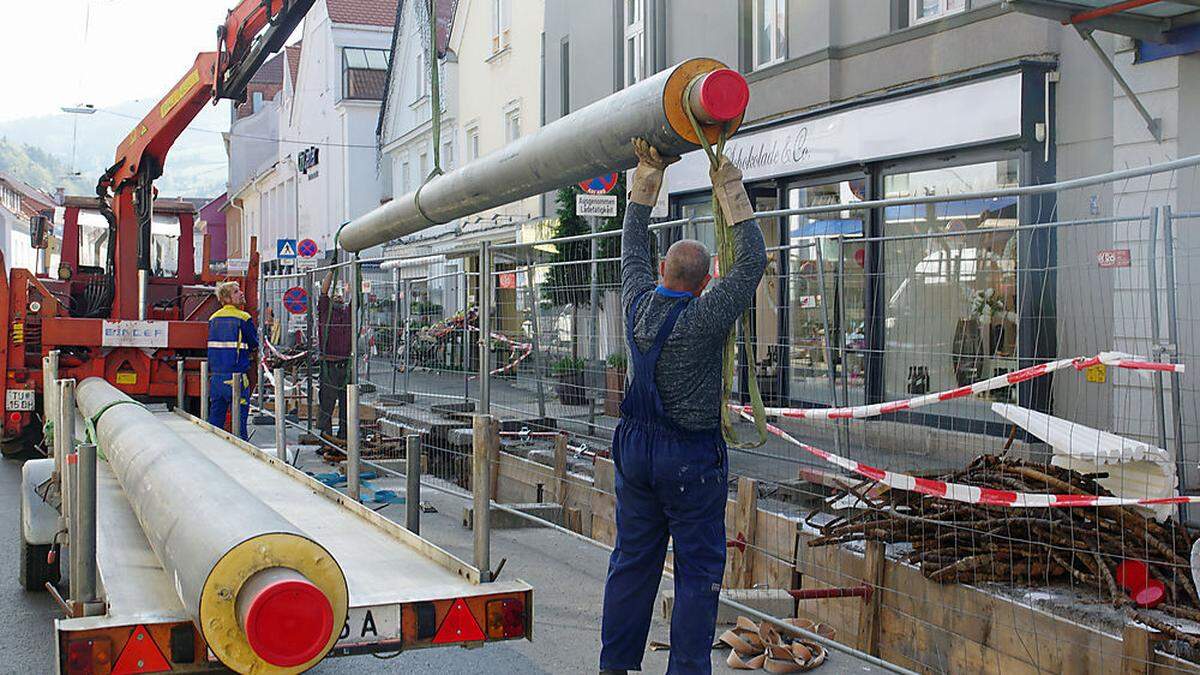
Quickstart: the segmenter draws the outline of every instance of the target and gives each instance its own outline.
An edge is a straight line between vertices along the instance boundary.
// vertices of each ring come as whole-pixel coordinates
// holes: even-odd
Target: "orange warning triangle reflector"
[[[172,670],[171,666],[158,647],[144,625],[138,625],[134,630],[113,667],[110,675],[131,675],[145,673],[153,673],[168,672]]]
[[[485,636],[478,623],[461,597],[455,601],[433,639],[433,644],[444,644],[486,640]]]

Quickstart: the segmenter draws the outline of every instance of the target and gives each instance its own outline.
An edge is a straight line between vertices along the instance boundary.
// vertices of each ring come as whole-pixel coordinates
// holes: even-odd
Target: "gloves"
[[[639,162],[631,185],[629,198],[632,202],[652,207],[656,204],[665,169],[671,163],[678,161],[679,157],[661,156],[656,149],[643,139],[637,138],[631,140]]]
[[[742,181],[742,173],[728,158],[722,155],[718,166],[714,171],[710,166],[710,175],[713,185],[713,192],[715,197],[728,225],[733,225],[753,218],[753,209]]]

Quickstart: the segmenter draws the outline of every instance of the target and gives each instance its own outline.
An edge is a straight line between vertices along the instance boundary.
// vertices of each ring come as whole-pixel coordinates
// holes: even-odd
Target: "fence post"
[[[406,460],[406,528],[414,534],[420,534],[420,483],[422,467],[420,435],[410,434],[405,436]]]
[[[544,369],[540,347],[539,307],[537,301],[535,268],[532,262],[527,260],[526,274],[529,305],[531,309],[532,353],[535,375],[535,381],[537,393],[538,417],[544,419],[546,415],[546,402],[544,378]]]
[[[185,403],[186,401],[186,385],[185,360],[181,355],[177,360],[177,386],[176,407],[180,410],[186,411]]]
[[[411,324],[411,310],[412,306],[411,293],[412,284],[410,280],[405,279],[403,283],[404,293],[404,350],[404,387],[406,393],[411,393],[412,347],[410,338]]]
[[[45,419],[50,422],[56,427],[58,423],[58,412],[59,408],[57,396],[58,392],[55,384],[58,379],[58,372],[59,350],[53,350],[43,358],[43,390]],[[59,476],[62,472],[62,457],[57,451],[57,433],[53,435],[54,442],[53,451],[55,462],[55,471]]]
[[[1155,361],[1161,361],[1164,350],[1161,340],[1159,294],[1157,273],[1158,229],[1160,212],[1158,207],[1152,207],[1150,213],[1149,255],[1147,261],[1150,301],[1151,358]],[[1153,404],[1156,423],[1156,435],[1158,447],[1168,450],[1166,439],[1166,428],[1164,390],[1162,372],[1152,372],[1153,392]],[[1176,463],[1180,458],[1172,454],[1171,461]]]
[[[491,291],[491,244],[487,240],[480,243],[479,262],[479,307],[478,316],[479,336],[479,408],[477,412],[481,414],[490,414],[490,341],[492,302]]]
[[[287,462],[286,430],[285,423],[285,401],[284,372],[280,366],[274,369],[275,391],[275,405],[274,416],[276,449],[278,459]]]
[[[480,414],[473,417],[472,475],[471,483],[473,498],[474,564],[479,569],[481,582],[491,582],[490,559],[490,507],[491,495],[490,462],[493,447],[498,448],[499,444],[498,426],[493,416]]]
[[[207,422],[209,414],[209,367],[207,359],[203,359],[200,364],[200,418]]]
[[[589,354],[589,369],[585,369],[585,385],[588,380],[588,370],[594,378],[598,366],[597,362],[599,357],[599,335],[598,304],[599,300],[598,279],[598,239],[596,235],[598,227],[598,218],[594,216],[588,216],[591,236],[589,243],[590,247],[589,301],[590,309],[589,319],[591,335]],[[588,433],[593,437],[596,433],[596,394],[599,388],[589,387],[590,391],[589,396]]]
[[[560,432],[555,436],[554,449],[555,500],[563,507],[565,513],[566,506],[565,502],[566,488],[568,437],[565,432]]]
[[[1164,251],[1167,293],[1167,326],[1171,360],[1178,362],[1181,353],[1178,325],[1177,292],[1177,284],[1175,270],[1175,252],[1173,230],[1174,214],[1170,205],[1164,205],[1162,214],[1164,230]],[[1180,493],[1185,493],[1194,487],[1195,463],[1184,458],[1185,449],[1182,419],[1182,396],[1180,375],[1176,371],[1169,374],[1172,402],[1173,439],[1175,448],[1174,456],[1181,469]],[[1194,506],[1185,504],[1180,507],[1182,520],[1191,520],[1187,516],[1196,511]]]
[[[76,458],[74,454],[74,424],[76,412],[74,393],[75,379],[59,379],[57,383],[59,391],[59,419],[57,423],[55,436],[58,453],[62,454],[64,469],[61,486],[63,501],[63,513],[64,521],[67,526],[67,539],[71,552],[68,568],[70,577],[68,591],[69,599],[79,599],[79,584],[83,578],[83,572],[78,569],[79,557],[76,553],[81,549],[78,542],[77,512],[78,508],[77,485],[78,480]]]
[[[233,373],[230,380],[231,386],[230,427],[232,435],[240,438],[242,433],[241,422],[241,412],[242,380],[243,378],[241,373]]]
[[[305,360],[306,382],[306,431],[311,436],[313,431],[314,403],[313,369],[314,360],[321,359],[320,348],[320,330],[318,324],[319,317],[316,316],[315,307],[318,301],[314,294],[315,286],[315,273],[309,270],[305,275],[305,281],[306,293],[309,299],[306,314],[306,332],[308,355]]]
[[[257,309],[258,336],[260,341],[265,342],[270,338],[266,333],[265,316],[267,304],[265,300],[266,294],[266,279],[263,273],[263,263],[259,263]],[[266,409],[264,377],[257,377],[256,393],[257,402],[260,413],[255,415],[255,423],[265,422],[266,414]]]
[[[394,268],[393,273],[393,296],[392,329],[390,345],[389,363],[391,364],[391,392],[394,397],[397,393],[397,360],[399,344],[400,304],[402,296],[407,303],[407,292],[402,292],[399,268]]]
[[[359,406],[359,390],[357,382],[346,385],[346,397],[345,401],[347,426],[346,433],[346,471],[348,492],[352,499],[359,502],[360,492]]]
[[[824,270],[824,259],[819,240],[815,245],[817,274],[820,293],[821,316],[824,335],[824,347],[831,398],[831,407],[838,407],[836,372],[833,360],[833,353],[828,312],[827,291]],[[839,425],[834,427],[835,440],[835,452],[842,454],[842,436]],[[749,377],[757,377],[754,355],[749,352],[748,357],[750,368]],[[747,353],[753,348],[747,344]]]
[[[352,260],[350,267],[350,331],[351,335],[350,356],[351,365],[348,374],[349,383],[359,384],[358,369],[359,345],[359,314],[361,307],[361,282],[359,272],[359,264],[357,260]]]
[[[77,493],[76,516],[73,529],[77,531],[74,543],[76,547],[71,554],[71,571],[73,579],[78,575],[78,581],[72,581],[72,585],[76,587],[77,595],[72,595],[72,600],[84,605],[95,602],[97,598],[97,562],[96,558],[97,536],[97,460],[96,447],[93,443],[85,442],[79,446],[77,458]]]

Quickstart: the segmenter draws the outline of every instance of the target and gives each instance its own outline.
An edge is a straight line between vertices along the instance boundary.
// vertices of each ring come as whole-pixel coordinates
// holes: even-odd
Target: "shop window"
[[[342,48],[343,58],[343,98],[365,100],[382,100],[386,83],[389,55],[388,50],[359,48]]]
[[[496,54],[509,47],[510,42],[511,8],[512,0],[492,0],[491,47],[491,54]]]
[[[914,25],[923,22],[939,19],[952,14],[964,11],[967,5],[967,0],[910,0],[910,23]]]
[[[753,41],[754,69],[762,68],[783,61],[787,54],[787,0],[753,0]]]
[[[645,13],[645,0],[625,0],[623,17],[624,37],[625,87],[631,85],[643,79],[646,75],[646,68]]]
[[[1017,369],[1017,243],[1017,233],[1008,229],[1019,224],[1016,197],[1001,197],[884,208],[885,388],[888,400],[955,388]],[[883,176],[886,198],[954,195],[1017,186],[1019,182],[1017,159]],[[964,417],[987,417],[988,403],[971,397],[944,404],[950,408],[938,412]],[[991,401],[1016,402],[1016,388],[1000,389],[986,395]]]
[[[788,220],[789,254],[788,278],[790,395],[794,399],[833,405],[860,404],[864,401],[866,344],[865,249],[862,240],[866,216],[864,210],[844,209],[819,214],[790,216]],[[859,178],[787,189],[788,208],[847,205],[863,200],[866,180]],[[836,398],[831,387],[837,388]]]

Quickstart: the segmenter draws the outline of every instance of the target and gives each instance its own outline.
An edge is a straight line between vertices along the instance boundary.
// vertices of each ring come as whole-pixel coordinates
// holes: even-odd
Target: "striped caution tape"
[[[1179,496],[1164,498],[1143,499],[1073,494],[1037,494],[1005,491],[915,477],[905,474],[888,471],[843,457],[801,442],[775,425],[768,424],[768,431],[788,442],[830,463],[895,489],[912,491],[957,502],[1025,508],[1107,506],[1146,506],[1188,503],[1200,503],[1200,496]],[[737,410],[747,421],[753,418],[738,406]]]
[[[1025,368],[957,388],[906,399],[868,405],[828,408],[766,408],[767,415],[799,419],[835,420],[840,419],[862,419],[925,406],[1007,387],[1070,367],[1080,371],[1096,365],[1102,365],[1137,371],[1149,371],[1183,373],[1185,365],[1142,360],[1132,355],[1116,352],[1103,352],[1095,356],[1058,360]],[[751,411],[750,406],[738,406],[736,410],[743,413]]]

